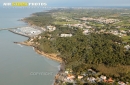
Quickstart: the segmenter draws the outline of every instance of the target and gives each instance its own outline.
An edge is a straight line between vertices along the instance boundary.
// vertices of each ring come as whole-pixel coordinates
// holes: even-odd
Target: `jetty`
[[[13,28],[0,28],[0,31],[5,30],[9,30],[19,28],[21,27],[15,27]]]

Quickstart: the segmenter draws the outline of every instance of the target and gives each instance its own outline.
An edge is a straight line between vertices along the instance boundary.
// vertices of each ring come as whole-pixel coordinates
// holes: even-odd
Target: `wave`
[[[20,44],[16,44],[19,45],[21,47],[22,47],[24,46]]]
[[[60,72],[61,65],[58,65],[57,67]]]

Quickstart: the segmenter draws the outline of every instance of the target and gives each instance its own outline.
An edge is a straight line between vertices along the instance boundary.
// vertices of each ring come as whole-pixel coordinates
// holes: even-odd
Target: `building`
[[[82,79],[83,77],[84,76],[79,76],[78,74],[78,79]]]
[[[68,72],[70,71],[65,71],[66,74],[70,73]]]
[[[90,32],[89,31],[88,29],[84,29],[83,34],[86,35]]]
[[[60,37],[72,37],[72,34],[61,34]]]
[[[91,77],[87,78],[88,81],[92,83],[95,83],[96,79],[97,78]]]
[[[106,81],[109,83],[113,83],[115,81],[111,79],[113,78],[110,78]]]
[[[130,49],[130,45],[128,45],[124,46],[125,49],[128,50]]]
[[[67,78],[69,80],[71,80],[75,78],[75,76],[73,75],[68,75]]]
[[[50,32],[54,31],[55,29],[56,31],[56,27],[54,26],[47,26],[47,30]]]
[[[102,75],[99,77],[103,80],[106,80],[107,77],[103,75]]]
[[[117,83],[120,85],[126,85],[124,82],[120,81]]]

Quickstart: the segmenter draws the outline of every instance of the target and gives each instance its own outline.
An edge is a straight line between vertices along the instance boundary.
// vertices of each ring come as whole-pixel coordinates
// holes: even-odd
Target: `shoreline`
[[[60,63],[60,68],[56,75],[54,77],[54,81],[52,85],[57,85],[58,84],[57,81],[58,79],[56,78],[60,75],[57,75],[61,73],[60,72],[65,70],[65,63],[62,58],[58,57],[56,54],[52,54],[46,53],[37,49],[35,46],[32,46],[34,45],[26,41],[23,42],[14,42],[14,43],[23,45],[28,46],[34,47],[33,48],[33,50],[39,54],[47,58],[51,59]],[[24,18],[19,21],[22,21],[28,24],[28,26],[36,26],[36,25],[29,23],[31,22],[26,21],[26,18]],[[11,30],[8,30],[11,32],[15,34],[20,35],[26,37],[31,38],[31,37],[18,33],[15,32]]]
[[[52,54],[48,53],[46,53],[37,49],[37,48],[30,43],[28,42],[14,42],[14,43],[23,45],[27,46],[31,46],[34,47],[35,52],[36,52],[41,55],[48,58],[59,62],[60,63],[64,62],[63,61],[60,57],[57,57],[57,55],[53,53]]]
[[[30,46],[34,48],[34,51],[41,55],[45,57],[56,61],[60,63],[60,67],[58,72],[57,73],[54,77],[54,80],[53,85],[57,85],[58,83],[57,82],[60,72],[63,72],[65,69],[65,64],[63,60],[59,57],[58,58],[56,54],[52,54],[46,53],[42,51],[40,51],[30,43],[28,42],[14,42],[14,43],[23,45],[28,46]]]

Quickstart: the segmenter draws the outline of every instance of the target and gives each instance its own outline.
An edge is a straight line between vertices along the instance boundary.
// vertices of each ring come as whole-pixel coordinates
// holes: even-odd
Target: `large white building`
[[[72,34],[61,34],[60,37],[72,37]]]

